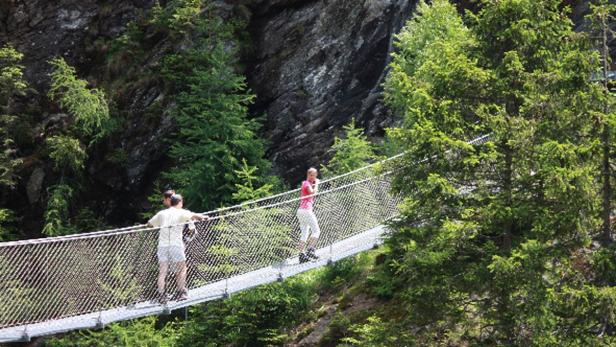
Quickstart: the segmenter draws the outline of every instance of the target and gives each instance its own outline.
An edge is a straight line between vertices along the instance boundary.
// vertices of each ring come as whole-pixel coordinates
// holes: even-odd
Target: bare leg
[[[158,289],[158,293],[160,294],[165,293],[165,280],[169,267],[169,263],[167,262],[163,262],[159,263],[159,274],[157,283]]]
[[[188,292],[187,291],[186,286],[186,282],[187,270],[186,263],[185,261],[181,261],[176,263],[177,268],[177,272],[176,276],[178,291],[184,293]]]
[[[310,237],[308,241],[308,248],[315,248],[316,244],[317,244],[318,238],[312,237]]]
[[[298,244],[298,250],[300,253],[304,251],[306,244],[306,243],[307,242],[300,240]]]

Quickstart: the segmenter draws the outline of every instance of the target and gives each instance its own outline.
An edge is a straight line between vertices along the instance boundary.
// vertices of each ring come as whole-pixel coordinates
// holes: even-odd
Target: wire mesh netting
[[[155,299],[158,264],[156,254],[159,231],[152,228],[139,227],[61,237],[0,243],[0,328],[29,324],[121,307]],[[212,212],[209,220],[195,223],[197,232],[186,245],[188,273],[187,286],[191,289],[276,264],[283,266],[286,260],[296,256],[300,232],[296,213],[299,203],[299,191],[292,191],[266,199]],[[322,231],[316,247],[321,248],[379,225],[396,215],[398,199],[390,193],[391,173],[382,172],[381,166],[373,166],[333,180],[325,181],[316,196],[315,211]],[[172,289],[175,284],[171,273],[168,286]]]
[[[158,272],[157,250],[159,229],[138,226],[66,236],[0,243],[0,336],[3,329],[50,321],[123,307],[129,307],[156,299],[157,293],[156,284]],[[185,242],[188,269],[187,284],[189,291],[201,288],[209,284],[271,266],[282,267],[296,257],[300,233],[296,212],[299,205],[299,189],[266,198],[208,212],[209,220],[195,223],[197,233]],[[317,195],[314,210],[321,228],[321,235],[316,246],[321,249],[376,227],[397,216],[400,197],[392,193],[391,184],[403,154],[321,182]],[[477,145],[486,141],[487,135],[469,142]],[[174,288],[173,271],[168,278],[168,288]]]

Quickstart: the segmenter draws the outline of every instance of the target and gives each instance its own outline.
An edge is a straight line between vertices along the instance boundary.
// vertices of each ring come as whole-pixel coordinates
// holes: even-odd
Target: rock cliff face
[[[265,133],[271,144],[268,153],[280,173],[292,183],[303,176],[303,171],[309,166],[319,166],[327,156],[326,152],[340,128],[354,117],[372,135],[381,135],[385,126],[391,125],[392,117],[383,106],[381,100],[381,88],[392,45],[392,33],[397,32],[411,15],[416,0],[335,0],[331,1],[292,1],[270,3],[256,8],[250,28],[255,48],[255,55],[247,58],[249,86],[257,93],[257,102],[253,111],[257,114],[263,113],[267,115]]]
[[[92,69],[101,63],[103,57],[97,56],[95,41],[115,38],[125,31],[127,25],[142,11],[150,8],[155,0],[113,0],[102,2],[91,0],[84,1],[68,0],[51,1],[39,0],[3,0],[0,4],[0,43],[10,42],[20,51],[25,54],[24,61],[26,76],[30,84],[40,91],[49,83],[47,74],[50,70],[46,60],[56,56],[62,56],[71,64],[79,67],[78,75],[88,77]]]
[[[237,5],[244,5],[251,12],[248,26],[251,48],[242,57],[250,87],[257,95],[257,102],[251,110],[256,115],[267,115],[262,135],[269,140],[268,154],[277,172],[294,184],[308,165],[318,166],[327,156],[326,152],[340,128],[353,117],[373,135],[381,135],[384,126],[391,124],[392,118],[381,104],[380,93],[393,35],[411,14],[416,0],[273,0],[217,1],[222,11],[232,12]],[[154,4],[153,0],[113,0],[109,2],[64,0],[53,1],[35,0],[9,0],[0,3],[0,43],[10,42],[25,55],[26,78],[33,90],[23,104],[23,109],[36,105],[34,139],[20,155],[30,157],[40,149],[48,132],[67,118],[49,103],[45,96],[49,81],[49,59],[60,55],[76,68],[79,76],[87,79],[94,87],[111,78],[105,58],[110,41],[125,32],[127,25]],[[167,144],[160,140],[173,130],[173,124],[163,116],[151,117],[146,110],[155,102],[164,98],[162,87],[156,80],[108,90],[121,112],[127,115],[123,130],[97,149],[87,165],[89,177],[85,191],[94,194],[83,199],[99,200],[97,210],[103,210],[111,221],[123,222],[136,217],[118,212],[117,200],[139,202],[152,186],[152,181],[165,165]],[[51,169],[44,159],[35,156],[21,173],[22,181],[15,196],[22,198],[16,210],[42,210],[44,189],[53,179]],[[153,42],[151,51],[147,52],[149,64],[156,64],[163,52],[175,49],[173,42]],[[122,165],[111,165],[105,158],[119,149],[125,153],[126,163]],[[125,206],[123,210],[139,210],[140,206]]]
[[[41,212],[45,206],[45,188],[54,182],[53,171],[48,160],[43,157],[44,140],[49,134],[66,122],[67,116],[50,104],[46,96],[49,85],[50,59],[61,56],[71,65],[76,67],[78,76],[86,79],[94,86],[98,86],[104,77],[100,72],[105,60],[101,44],[108,42],[125,32],[128,23],[153,5],[154,0],[113,0],[104,2],[65,0],[54,1],[38,0],[2,0],[0,4],[0,46],[9,43],[24,54],[25,77],[30,87],[27,97],[16,104],[15,114],[27,114],[32,127],[15,140],[20,146],[19,155],[25,163],[19,173],[20,180],[16,189],[9,192],[2,198],[8,202],[3,207],[11,208],[24,218],[20,226],[26,232],[35,235],[41,229]],[[145,141],[141,141],[134,135],[144,128],[137,124],[126,128],[118,139],[111,139],[91,156],[86,169],[90,174],[80,183],[84,188],[83,201],[96,202],[89,205],[102,215],[112,215],[116,202],[137,189],[143,189],[139,184],[130,186],[130,172],[161,156],[154,151],[124,167],[101,168],[101,158],[118,148],[128,144],[124,150],[139,153],[138,149]],[[112,222],[134,219],[134,215],[107,218]],[[133,182],[142,180],[147,174],[142,170]],[[147,92],[147,87],[133,92],[138,96]],[[142,138],[151,138],[156,134],[149,130]],[[136,107],[142,108],[144,103]]]
[[[378,137],[397,120],[382,104],[381,94],[392,45],[392,37],[412,14],[417,0],[216,0],[223,15],[247,9],[250,48],[244,51],[242,59],[249,86],[257,95],[257,101],[250,111],[256,116],[266,116],[262,135],[269,140],[268,156],[277,172],[293,185],[299,181],[308,166],[318,166],[328,159],[327,150],[342,127],[354,117],[370,136]],[[126,31],[127,25],[153,6],[155,0],[111,0],[103,2],[92,0],[2,0],[0,4],[0,45],[9,42],[25,54],[26,77],[33,90],[20,106],[33,117],[32,137],[23,146],[24,167],[18,189],[10,194],[11,207],[30,219],[40,219],[40,213],[44,208],[44,188],[53,182],[53,172],[44,159],[37,156],[47,135],[67,117],[49,103],[45,96],[49,82],[47,60],[60,55],[76,68],[79,76],[97,87],[105,81],[116,111],[124,120],[123,129],[94,151],[87,165],[83,201],[96,201],[95,206],[110,222],[119,224],[135,221],[154,179],[168,163],[166,155],[168,144],[161,140],[174,130],[174,125],[161,108],[153,109],[154,104],[169,105],[174,100],[165,100],[162,84],[155,79],[144,79],[123,85],[113,85],[114,75],[127,74],[125,61],[119,60],[110,67],[106,55],[109,51],[109,42]],[[145,34],[148,45],[144,67],[157,65],[164,54],[182,48],[185,43],[171,42],[167,39]],[[585,1],[572,0],[575,18],[580,19],[585,7]],[[460,8],[472,7],[470,0],[459,0]],[[25,229],[38,230],[40,226],[33,225]]]
[[[384,128],[393,125],[397,118],[386,109],[382,102],[382,84],[387,72],[386,68],[392,48],[392,34],[396,34],[411,16],[417,0],[272,0],[261,2],[256,8],[250,27],[255,46],[254,56],[247,57],[249,86],[257,93],[257,103],[254,108],[255,114],[266,114],[265,134],[270,141],[268,154],[279,174],[294,184],[303,176],[304,170],[310,166],[318,166],[328,159],[327,150],[342,127],[354,117],[371,137],[383,136]],[[566,0],[564,4],[573,7],[572,18],[577,23],[581,23],[588,8],[588,1]],[[475,2],[467,0],[454,1],[461,11],[478,7]]]

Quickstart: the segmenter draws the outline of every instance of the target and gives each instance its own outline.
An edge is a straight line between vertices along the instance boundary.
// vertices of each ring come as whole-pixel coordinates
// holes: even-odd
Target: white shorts
[[[318,238],[320,235],[320,230],[316,216],[312,210],[308,209],[297,209],[297,217],[299,221],[301,233],[300,240],[306,242],[309,236],[309,235],[314,238]]]
[[[184,251],[184,247],[176,246],[167,246],[165,247],[158,247],[157,254],[159,263],[174,263],[184,261],[186,260],[185,252]]]

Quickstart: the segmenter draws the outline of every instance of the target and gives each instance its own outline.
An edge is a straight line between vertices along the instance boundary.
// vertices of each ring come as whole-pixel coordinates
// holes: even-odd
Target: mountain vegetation
[[[518,0],[480,1],[473,12],[463,12],[448,0],[419,1],[412,18],[397,35],[384,88],[385,105],[400,117],[398,126],[389,128],[383,144],[372,143],[354,119],[335,140],[321,171],[327,177],[349,172],[394,152],[405,152],[394,182],[394,192],[403,197],[399,218],[391,222],[384,247],[278,283],[258,287],[228,298],[191,307],[186,318],[150,318],[113,324],[105,329],[74,332],[44,340],[49,346],[273,346],[589,346],[616,345],[616,244],[613,239],[615,102],[609,83],[611,26],[616,8],[607,1],[593,1],[585,21],[587,31],[576,31],[563,0]],[[209,0],[171,0],[154,8],[115,42],[111,62],[129,55],[134,64],[144,64],[145,37],[156,33],[187,44],[185,49],[167,52],[161,64],[147,69],[148,78],[162,82],[171,103],[165,111],[178,130],[168,139],[171,164],[157,180],[157,188],[170,185],[185,195],[189,208],[203,210],[271,195],[283,187],[265,158],[266,143],[259,135],[261,119],[248,115],[254,98],[241,71],[238,57],[245,25],[240,18],[221,20]],[[52,236],[78,232],[83,225],[105,225],[89,206],[75,206],[74,201],[83,192],[84,164],[95,152],[98,144],[117,130],[119,119],[114,100],[103,86],[92,86],[61,58],[52,59],[48,102],[64,112],[61,125],[49,130],[37,145],[55,174],[48,182],[42,234]],[[22,161],[17,155],[21,140],[14,137],[27,127],[28,118],[13,114],[13,103],[29,91],[23,77],[22,54],[9,45],[0,48],[0,132],[3,136],[0,166],[0,186],[6,197],[15,184]],[[0,240],[19,238],[20,214],[4,206],[0,211]],[[160,200],[157,189],[149,201]]]

